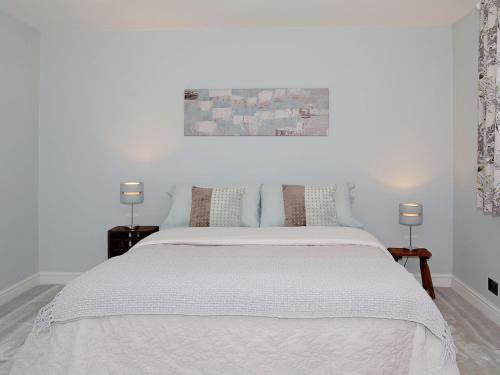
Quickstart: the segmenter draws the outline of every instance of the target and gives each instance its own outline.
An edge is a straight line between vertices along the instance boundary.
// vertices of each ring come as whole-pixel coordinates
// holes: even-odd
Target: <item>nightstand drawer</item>
[[[136,244],[143,239],[155,232],[159,230],[159,226],[140,226],[133,229],[126,227],[121,226],[113,228],[108,231],[108,258],[121,255],[125,253]]]
[[[141,240],[141,239],[137,238],[117,239],[110,238],[108,246],[112,249],[124,249],[128,250],[129,249]]]
[[[110,237],[117,240],[120,239],[124,239],[122,240],[129,239],[142,239],[150,235],[152,233],[138,232],[120,232],[116,233],[110,233]]]

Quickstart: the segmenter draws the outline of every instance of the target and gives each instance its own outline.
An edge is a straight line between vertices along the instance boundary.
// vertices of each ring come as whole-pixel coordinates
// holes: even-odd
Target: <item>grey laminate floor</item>
[[[473,306],[466,301],[450,288],[436,288],[436,303],[451,327],[458,353],[457,360],[462,375],[500,375],[500,327],[489,320]],[[0,375],[8,374],[12,358],[16,352],[22,345],[31,328],[33,319],[40,308],[51,300],[62,287],[57,285],[42,285],[32,289],[6,304],[0,307]]]
[[[500,327],[486,317],[478,310],[450,288],[436,288],[436,303],[451,328],[452,333],[457,350],[457,360],[460,371],[462,375],[500,375]]]
[[[32,327],[32,323],[38,311],[52,299],[63,287],[59,285],[40,285],[31,289],[7,303],[0,306],[0,375],[7,375],[11,366],[11,361],[14,355],[23,344]]]

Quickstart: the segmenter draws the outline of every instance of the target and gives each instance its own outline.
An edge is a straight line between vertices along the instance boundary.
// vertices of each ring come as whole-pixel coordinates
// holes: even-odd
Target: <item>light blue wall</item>
[[[454,258],[453,269],[456,276],[500,307],[500,298],[487,291],[487,278],[491,277],[500,282],[500,217],[492,217],[484,214],[475,207],[475,193],[477,137],[477,101],[478,79],[477,67],[479,24],[479,12],[473,11],[453,26],[454,94]]]
[[[36,31],[0,12],[0,217],[0,290],[38,272],[37,227],[37,135],[39,68],[39,35]]]
[[[219,183],[268,182],[315,183],[349,180],[357,184],[355,211],[360,220],[387,245],[407,244],[407,229],[398,225],[397,204],[407,199],[424,203],[425,224],[415,230],[417,244],[428,246],[434,253],[431,264],[432,272],[450,273],[452,266],[452,58],[451,27],[436,28],[392,29],[377,28],[216,30],[103,33],[50,33],[42,36],[41,55],[41,88],[39,157],[40,169],[39,187],[40,265],[42,271],[85,271],[106,258],[106,230],[113,226],[128,223],[127,207],[119,204],[119,181],[137,179],[145,182],[145,203],[137,208],[139,224],[158,224],[164,219],[168,205],[166,191],[176,182]],[[217,87],[329,87],[331,95],[331,136],[310,138],[239,137],[183,137],[183,88],[213,88]]]

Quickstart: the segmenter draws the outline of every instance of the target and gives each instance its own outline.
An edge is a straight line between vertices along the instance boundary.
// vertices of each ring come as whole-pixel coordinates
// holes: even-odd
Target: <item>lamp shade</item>
[[[138,204],[143,203],[144,199],[144,184],[141,182],[121,182],[120,185],[120,202],[123,204]]]
[[[399,224],[404,225],[411,225],[409,226],[417,225],[421,225],[423,222],[423,205],[416,203],[399,203]]]

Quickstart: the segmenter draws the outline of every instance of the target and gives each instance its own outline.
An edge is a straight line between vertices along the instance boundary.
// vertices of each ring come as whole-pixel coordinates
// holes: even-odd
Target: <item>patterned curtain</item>
[[[497,35],[500,36],[499,25],[500,0],[481,0],[479,54],[479,87],[478,116],[477,193],[477,207],[489,214],[500,215],[500,90],[500,50],[497,46]]]

